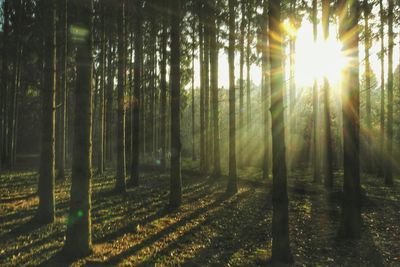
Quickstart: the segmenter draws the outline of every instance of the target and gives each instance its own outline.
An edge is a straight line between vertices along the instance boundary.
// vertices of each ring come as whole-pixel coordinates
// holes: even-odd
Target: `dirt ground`
[[[29,223],[39,202],[36,196],[38,173],[24,171],[0,174],[0,266],[106,266],[251,266],[266,265],[271,252],[271,231],[272,209],[270,188],[272,181],[262,181],[257,170],[240,171],[239,193],[231,198],[225,195],[227,177],[209,178],[188,170],[183,172],[183,206],[178,210],[172,211],[167,209],[169,181],[168,175],[157,172],[146,172],[141,179],[141,185],[122,194],[113,193],[114,173],[93,177],[92,218],[93,255],[73,262],[65,262],[59,254],[64,241],[68,208],[70,180],[56,182],[56,208],[57,218],[54,224],[39,227]],[[400,266],[400,184],[398,180],[393,188],[384,187],[381,179],[374,177],[363,177],[362,182],[366,192],[362,213],[363,223],[362,239],[356,240],[340,240],[336,238],[340,215],[340,188],[342,173],[336,173],[336,186],[333,193],[327,194],[323,187],[313,184],[308,171],[294,172],[289,178],[289,210],[291,246],[296,266]]]

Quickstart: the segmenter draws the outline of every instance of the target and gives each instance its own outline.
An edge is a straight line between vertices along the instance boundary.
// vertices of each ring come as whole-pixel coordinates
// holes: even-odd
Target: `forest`
[[[400,0],[0,0],[0,266],[400,266]]]

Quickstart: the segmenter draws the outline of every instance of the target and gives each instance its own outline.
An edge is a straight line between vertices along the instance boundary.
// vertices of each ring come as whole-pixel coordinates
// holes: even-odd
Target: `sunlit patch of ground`
[[[184,202],[180,210],[167,210],[169,177],[152,171],[142,177],[140,187],[131,189],[123,194],[113,194],[114,174],[107,171],[105,176],[93,178],[93,255],[73,262],[72,266],[111,266],[115,265],[148,266],[182,265],[187,266],[250,266],[265,265],[266,260],[271,254],[271,230],[272,210],[270,189],[272,181],[261,181],[258,169],[241,170],[240,192],[232,197],[225,196],[226,178],[215,179],[205,178],[190,171],[183,175]],[[339,207],[341,174],[337,174],[336,190],[327,195],[322,186],[313,185],[307,172],[294,172],[289,179],[290,221],[291,246],[296,266],[395,266],[400,264],[398,249],[400,245],[400,204],[399,183],[393,190],[382,186],[382,181],[375,177],[366,177],[363,181],[367,194],[363,211],[364,226],[362,239],[355,241],[341,241],[336,239],[340,213]],[[57,210],[57,221],[53,224],[37,228],[29,224],[38,203],[36,195],[37,174],[30,172],[1,174],[0,185],[0,266],[62,266],[69,263],[64,262],[56,255],[61,249],[64,240],[68,207],[70,180],[56,182]]]

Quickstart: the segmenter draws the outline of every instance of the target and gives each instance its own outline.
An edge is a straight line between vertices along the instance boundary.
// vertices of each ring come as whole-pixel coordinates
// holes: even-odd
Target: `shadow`
[[[233,196],[229,199],[227,194],[222,194],[207,209],[204,220],[181,235],[176,239],[147,259],[137,266],[152,266],[156,264],[157,259],[167,257],[180,248],[188,248],[194,244],[198,245],[204,242],[201,232],[204,228],[209,228],[214,230],[213,232],[217,237],[208,236],[211,240],[210,244],[206,247],[193,255],[193,259],[184,262],[182,266],[200,266],[209,265],[209,262],[203,262],[204,259],[212,258],[218,253],[218,265],[226,267],[230,257],[234,252],[243,247],[250,248],[250,243],[257,244],[260,242],[260,237],[264,241],[264,237],[259,236],[258,233],[254,234],[244,229],[250,229],[247,227],[254,226],[259,220],[258,216],[263,217],[263,213],[252,213],[250,208],[254,207],[254,201],[248,201],[256,199],[260,201],[260,197],[254,195],[254,190],[248,190]],[[234,217],[232,213],[237,211],[236,206],[240,203],[246,203],[240,208],[241,214],[239,218],[229,222],[225,219]],[[222,242],[230,244],[223,248],[223,252],[220,253],[222,248],[217,249]],[[242,225],[244,231],[238,231],[238,225]],[[185,224],[192,221],[185,218]],[[257,219],[249,213],[256,214]],[[261,228],[264,228],[264,225],[256,225]],[[220,204],[215,206],[215,202]],[[229,200],[227,203],[223,200]],[[218,229],[219,226],[223,229]]]
[[[225,194],[218,197],[215,201],[200,208],[191,213],[177,222],[165,228],[138,244],[133,246],[117,255],[113,256],[106,261],[106,264],[116,265],[123,261],[126,258],[134,254],[138,251],[144,248],[149,246],[161,238],[174,232],[180,227],[184,225],[188,222],[196,218],[208,210],[216,207],[222,203],[223,201],[227,199]]]

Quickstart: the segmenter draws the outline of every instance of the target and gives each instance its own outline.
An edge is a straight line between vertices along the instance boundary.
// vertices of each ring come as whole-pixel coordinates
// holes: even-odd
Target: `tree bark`
[[[125,30],[125,0],[119,0],[118,5],[118,73],[118,111],[117,134],[117,164],[116,185],[115,187],[116,191],[122,191],[122,192],[126,190],[126,165],[125,142],[125,115],[126,111],[125,102],[126,70],[126,53]]]
[[[324,184],[326,189],[331,190],[333,186],[333,149],[331,127],[331,118],[330,95],[330,86],[328,78],[325,75],[324,79],[323,90],[324,111],[323,109],[324,119],[324,142],[325,146],[324,169]],[[323,34],[325,42],[329,36],[329,28],[330,6],[330,0],[323,0],[322,14]]]
[[[318,109],[319,111],[318,102],[318,86],[317,81],[318,80],[314,79],[313,88],[313,137],[312,148],[313,154],[312,152],[313,158],[313,181],[317,183],[321,183],[321,179],[319,167],[319,159],[318,141],[319,140],[318,135],[318,127],[319,129],[318,120]],[[314,43],[318,42],[317,41],[317,24],[318,26],[317,15],[318,9],[317,0],[313,0],[313,9],[312,14],[313,28],[313,33]]]
[[[171,147],[170,194],[169,203],[171,207],[180,207],[182,200],[182,191],[181,168],[181,148],[180,125],[180,88],[181,86],[180,81],[181,77],[180,62],[180,41],[181,43],[180,34],[181,12],[181,0],[175,0],[170,2],[171,18],[171,80]]]
[[[228,194],[235,194],[238,190],[237,180],[236,157],[236,113],[235,84],[235,75],[234,71],[235,57],[235,12],[236,0],[229,0],[229,44],[228,53],[229,75],[229,175],[229,179],[227,189]]]
[[[55,0],[43,0],[43,14],[44,40],[47,48],[44,52],[45,72],[44,82],[42,90],[42,147],[40,160],[39,179],[38,189],[39,197],[39,206],[34,220],[40,223],[52,223],[55,218],[55,195],[54,190],[55,168],[55,103],[56,81],[55,75],[56,69],[56,21]]]
[[[385,23],[384,14],[383,1],[379,0],[380,14],[380,26],[379,30],[380,42],[380,63],[381,68],[380,75],[380,84],[381,82],[380,89],[380,136],[379,141],[380,151],[379,170],[378,172],[379,176],[384,177],[385,163],[386,158],[385,153],[385,142],[384,144],[385,136],[385,72],[384,68],[385,60],[384,34],[384,27]]]
[[[87,30],[76,39],[75,44],[77,48],[76,60],[77,68],[77,72],[75,94],[75,99],[76,103],[75,107],[73,157],[72,168],[72,179],[70,207],[67,226],[66,240],[63,250],[66,255],[71,258],[88,256],[91,252],[92,248],[91,231],[91,190],[92,168],[92,94],[93,60],[92,56],[93,0],[75,0],[73,3],[76,14],[77,25]]]
[[[160,69],[161,81],[160,79],[161,85],[161,96],[160,117],[161,121],[160,124],[161,130],[160,139],[161,156],[160,161],[161,167],[164,171],[166,167],[166,153],[167,149],[166,142],[167,144],[166,135],[167,111],[167,84],[166,80],[167,70],[167,53],[168,31],[168,24],[167,13],[163,13],[163,22],[161,38],[161,56]],[[165,6],[169,3],[165,2]]]
[[[269,8],[269,59],[271,67],[271,105],[272,129],[272,148],[273,154],[272,158],[273,184],[273,193],[272,201],[273,207],[272,230],[272,261],[275,262],[289,263],[293,261],[290,249],[289,234],[288,202],[287,189],[287,180],[286,157],[285,139],[284,102],[284,81],[282,69],[283,67],[283,36],[280,25],[281,21],[281,0],[271,0]]]
[[[392,164],[393,158],[393,105],[393,48],[394,44],[393,21],[393,13],[394,5],[393,0],[389,0],[388,3],[388,75],[387,88],[388,94],[387,113],[387,144],[386,142],[387,163],[385,167],[385,184],[389,186],[393,186],[393,168]]]
[[[262,124],[263,130],[263,158],[262,165],[263,175],[263,179],[268,179],[269,175],[269,168],[270,152],[269,148],[270,142],[270,124],[269,117],[270,101],[269,94],[270,86],[269,71],[268,48],[268,1],[264,0],[263,5],[263,16],[262,33],[263,31],[262,40],[262,80],[263,80],[261,92],[262,96],[261,106],[263,122]]]
[[[344,164],[343,199],[341,217],[341,223],[339,231],[339,236],[345,238],[360,237],[361,227],[360,195],[359,150],[359,129],[360,125],[359,112],[359,59],[358,55],[359,51],[359,28],[358,23],[360,10],[358,1],[353,1],[348,3],[342,0],[341,7],[346,9],[340,12],[347,17],[341,18],[340,31],[340,36],[343,43],[343,48],[348,54],[350,62],[347,68],[343,73],[342,106],[343,110]]]
[[[6,161],[7,155],[7,137],[8,131],[7,132],[8,105],[7,101],[8,97],[8,75],[9,70],[8,61],[9,46],[8,42],[9,36],[9,17],[10,13],[9,6],[9,0],[5,0],[3,3],[3,33],[2,40],[3,38],[2,59],[1,87],[0,96],[0,106],[1,122],[0,137],[0,170],[4,166]]]
[[[142,67],[143,46],[142,29],[142,0],[136,2],[135,9],[135,13],[134,34],[135,35],[134,42],[134,48],[135,52],[134,59],[134,87],[133,98],[132,135],[132,158],[131,169],[130,186],[138,186],[139,184],[140,143],[140,129],[139,131],[140,124],[141,100],[141,91],[142,81],[141,77]]]
[[[213,176],[218,178],[221,174],[220,154],[219,131],[219,106],[218,73],[218,57],[219,51],[217,41],[217,26],[216,15],[217,9],[215,0],[211,1],[210,19],[211,23],[210,32],[210,55],[211,77],[211,91],[212,95],[213,129],[213,152],[214,156],[213,169]]]

